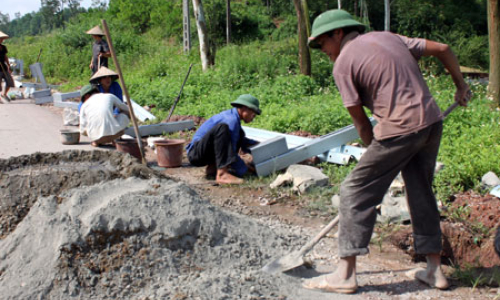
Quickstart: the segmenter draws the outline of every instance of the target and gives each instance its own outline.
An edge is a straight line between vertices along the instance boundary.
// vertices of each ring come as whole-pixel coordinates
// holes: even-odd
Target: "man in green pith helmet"
[[[257,144],[258,142],[245,137],[245,133],[241,127],[241,119],[246,123],[252,122],[256,115],[261,115],[258,99],[249,94],[242,94],[230,104],[234,107],[213,116],[199,127],[190,144],[186,147],[188,159],[193,166],[207,166],[206,173],[209,177],[215,175],[216,182],[224,184],[239,184],[243,183],[242,176],[249,171],[254,171],[253,159],[250,153],[249,147]],[[242,156],[238,154],[242,152]]]
[[[418,65],[418,60],[423,56],[436,56],[449,72],[456,86],[455,101],[464,107],[471,96],[470,89],[463,79],[456,57],[447,45],[425,39],[411,38],[387,32],[372,32],[363,34],[365,27],[344,10],[330,10],[319,15],[314,21],[309,46],[326,54],[334,64],[333,75],[344,105],[347,109],[361,138],[368,148],[356,166],[340,187],[339,267],[332,273],[305,281],[303,287],[341,293],[353,293],[357,291],[356,268],[356,257],[367,253],[376,218],[376,206],[380,204],[393,179],[401,172],[405,182],[407,198],[413,228],[415,253],[426,255],[428,268],[415,272],[415,277],[428,285],[441,289],[448,288],[448,282],[441,269],[440,259],[441,243],[440,217],[432,187],[433,175],[442,132],[442,113],[429,91]],[[368,108],[378,123],[374,128],[365,112],[364,107]]]

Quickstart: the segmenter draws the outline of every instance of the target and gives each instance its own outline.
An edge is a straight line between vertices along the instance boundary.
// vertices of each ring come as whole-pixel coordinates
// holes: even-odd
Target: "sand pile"
[[[300,241],[291,229],[257,222],[249,218],[222,211],[201,198],[191,189],[138,164],[127,155],[103,152],[65,152],[55,155],[41,155],[0,161],[2,196],[2,214],[11,212],[10,218],[15,224],[2,220],[4,238],[0,242],[0,299],[250,299],[326,299],[327,295],[313,293],[300,288],[300,279],[282,274],[271,275],[260,272],[261,267],[272,259],[286,253]],[[24,214],[13,215],[16,205],[22,206]]]

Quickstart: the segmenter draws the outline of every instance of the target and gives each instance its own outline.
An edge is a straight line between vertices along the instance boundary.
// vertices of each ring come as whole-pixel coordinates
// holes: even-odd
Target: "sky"
[[[15,18],[15,13],[20,11],[21,16],[28,13],[36,12],[40,9],[41,5],[41,0],[1,0],[2,4],[0,7],[0,12],[5,15],[6,13],[10,15],[11,20]],[[80,4],[82,8],[83,7],[87,8],[91,6],[92,0],[82,0]]]

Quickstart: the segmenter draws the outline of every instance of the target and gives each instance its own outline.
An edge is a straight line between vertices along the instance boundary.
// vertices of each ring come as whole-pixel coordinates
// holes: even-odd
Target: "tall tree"
[[[488,91],[490,95],[499,107],[500,105],[500,37],[500,9],[499,11],[500,1],[498,0],[488,0],[488,16],[489,38],[490,62],[489,80]]]
[[[49,31],[60,26],[60,21],[58,17],[58,14],[60,10],[60,1],[58,0],[41,0],[41,7],[40,11],[42,15],[43,20],[41,25],[45,28],[44,29]]]
[[[193,9],[196,21],[197,27],[198,36],[200,45],[200,54],[202,65],[202,70],[205,71],[211,66],[209,65],[214,65],[214,58],[212,57],[209,45],[208,36],[206,21],[203,9],[202,0],[193,0]]]
[[[299,60],[300,70],[302,74],[310,76],[311,74],[311,59],[308,44],[307,45],[308,39],[308,32],[306,22],[306,18],[304,13],[303,4],[300,0],[293,0],[298,20],[298,26]]]
[[[0,11],[0,25],[5,25],[9,23],[10,21],[10,17],[8,13],[4,14],[3,15]]]

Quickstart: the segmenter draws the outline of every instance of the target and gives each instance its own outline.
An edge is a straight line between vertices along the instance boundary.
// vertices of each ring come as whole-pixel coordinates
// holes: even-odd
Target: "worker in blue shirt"
[[[207,166],[206,171],[207,175],[211,176],[215,175],[217,183],[226,184],[240,184],[244,182],[241,178],[248,170],[255,171],[250,153],[249,147],[258,143],[258,142],[245,137],[245,134],[241,126],[241,119],[246,123],[252,122],[256,115],[260,115],[259,103],[258,99],[251,95],[247,94],[243,94],[230,104],[234,107],[213,116],[199,127],[194,136],[190,144],[186,147],[188,159],[193,166]],[[239,154],[240,151],[245,153],[245,161]]]

